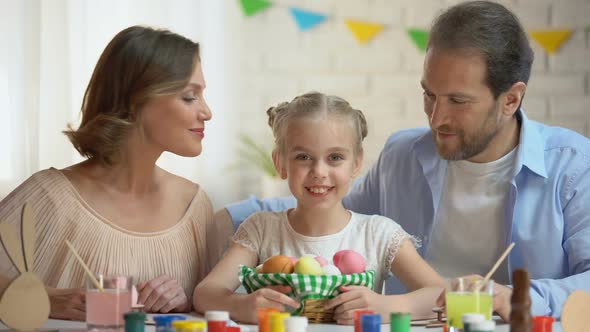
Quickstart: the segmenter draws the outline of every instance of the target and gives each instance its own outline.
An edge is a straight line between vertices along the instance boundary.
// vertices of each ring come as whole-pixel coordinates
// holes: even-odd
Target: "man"
[[[525,94],[533,60],[533,54],[525,33],[517,18],[502,5],[483,0],[459,4],[449,9],[436,19],[431,31],[421,84],[424,91],[424,108],[431,129],[410,129],[393,134],[387,142],[378,160],[366,176],[359,180],[344,202],[347,208],[360,213],[385,215],[396,221],[423,243],[420,252],[433,267],[446,277],[470,274],[485,274],[508,245],[514,241],[516,246],[495,276],[497,299],[503,302],[501,316],[508,318],[511,289],[511,271],[521,267],[528,269],[532,278],[531,294],[533,314],[560,316],[564,300],[575,289],[590,290],[590,140],[569,130],[548,126],[529,120],[520,106]],[[235,224],[254,211],[261,208],[282,209],[294,204],[289,200],[266,200],[262,202],[253,199],[226,207]],[[400,292],[394,279],[388,286],[387,292]]]

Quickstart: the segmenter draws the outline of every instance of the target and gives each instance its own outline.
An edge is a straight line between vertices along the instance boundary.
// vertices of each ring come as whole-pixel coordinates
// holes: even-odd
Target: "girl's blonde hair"
[[[79,128],[75,130],[70,126],[64,132],[79,153],[87,158],[97,160],[103,164],[111,165],[121,161],[121,154],[130,130],[135,127],[142,107],[153,97],[175,94],[182,90],[188,83],[196,65],[200,62],[198,44],[184,37],[166,30],[160,30],[138,26],[132,26],[121,31],[109,42],[98,61],[86,90],[81,109],[82,119]]]
[[[362,143],[363,139],[367,136],[368,130],[366,120],[361,110],[353,109],[348,102],[340,97],[327,95],[317,92],[310,92],[296,97],[290,102],[283,102],[274,107],[269,108],[267,111],[269,125],[272,129],[275,140],[276,149],[280,152],[284,152],[285,134],[290,123],[295,119],[306,117],[317,117],[323,115],[337,116],[341,118],[350,120],[356,135],[355,144],[355,154],[359,155],[363,152]]]

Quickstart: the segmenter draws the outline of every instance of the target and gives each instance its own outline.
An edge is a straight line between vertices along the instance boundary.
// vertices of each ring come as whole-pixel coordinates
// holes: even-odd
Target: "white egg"
[[[341,275],[341,272],[336,266],[329,264],[322,267],[323,270],[326,275]]]

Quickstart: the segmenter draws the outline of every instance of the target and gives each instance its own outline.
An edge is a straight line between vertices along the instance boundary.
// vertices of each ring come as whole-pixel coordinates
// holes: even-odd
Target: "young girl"
[[[353,179],[361,170],[363,155],[362,141],[367,133],[366,121],[361,111],[354,109],[344,99],[313,92],[297,97],[290,103],[283,103],[267,111],[276,143],[273,158],[276,168],[282,178],[287,179],[291,191],[297,200],[297,207],[283,212],[263,212],[252,215],[238,229],[232,240],[234,244],[210,274],[197,287],[193,296],[196,310],[200,312],[213,309],[229,311],[232,318],[242,322],[256,323],[256,308],[270,307],[285,311],[287,306],[298,308],[299,303],[284,294],[289,291],[288,287],[262,288],[250,294],[233,293],[240,284],[237,277],[240,264],[253,267],[276,254],[298,257],[308,254],[331,258],[338,250],[351,249],[361,253],[367,261],[366,270],[375,270],[375,292],[360,286],[340,287],[343,293],[328,302],[327,308],[335,308],[334,317],[339,324],[352,324],[354,310],[367,309],[380,313],[384,321],[388,321],[389,313],[395,311],[410,312],[414,318],[430,315],[436,299],[442,288],[418,289],[429,286],[444,286],[444,281],[416,252],[412,239],[397,223],[385,217],[363,215],[344,209],[342,199],[348,191]],[[401,295],[381,295],[383,284],[389,272],[393,272],[412,293]]]

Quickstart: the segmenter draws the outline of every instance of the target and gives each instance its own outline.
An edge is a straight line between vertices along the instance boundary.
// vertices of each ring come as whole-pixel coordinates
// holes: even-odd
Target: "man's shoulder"
[[[573,150],[590,157],[590,138],[582,135],[572,130],[563,127],[553,126],[537,122],[531,121],[534,127],[543,136],[545,143],[545,151],[549,151],[559,149],[564,149]]]

